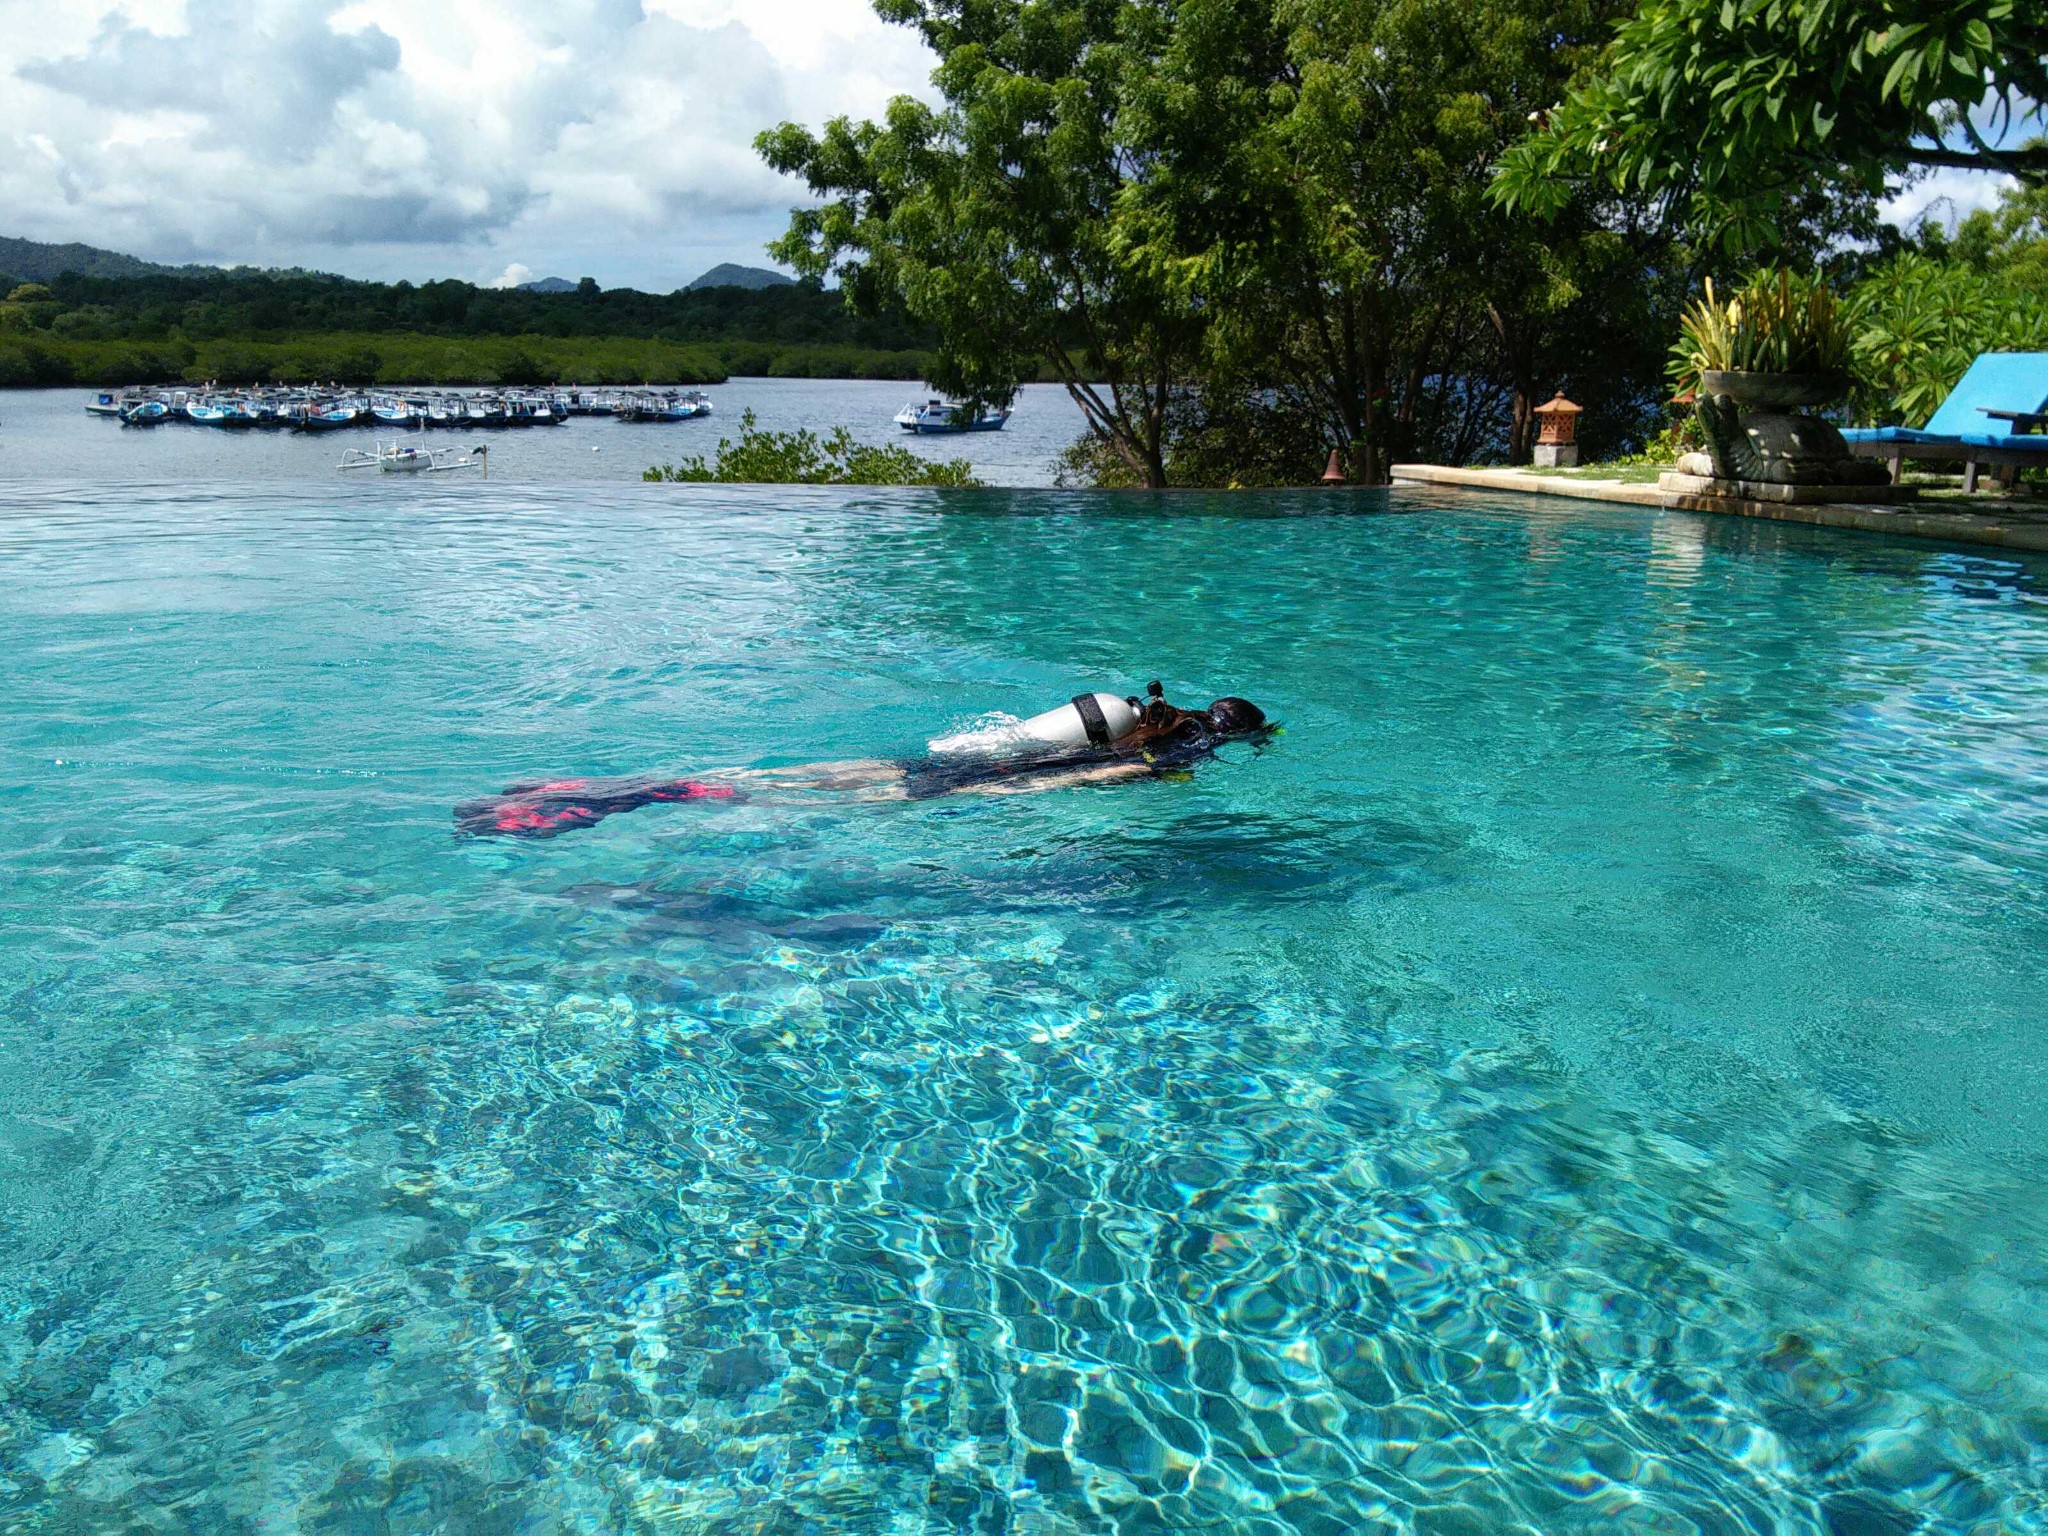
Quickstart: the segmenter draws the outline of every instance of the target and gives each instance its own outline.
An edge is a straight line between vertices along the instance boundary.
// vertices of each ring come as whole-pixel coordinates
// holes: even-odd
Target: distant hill
[[[685,285],[684,292],[710,288],[727,287],[757,290],[786,285],[793,285],[795,280],[784,274],[772,270],[727,263],[721,263]]]
[[[121,278],[167,274],[187,270],[144,261],[127,255],[78,243],[52,244],[0,236],[0,271],[23,281],[48,282],[67,272],[99,278]]]
[[[541,294],[556,294],[577,292],[578,283],[556,276],[550,276],[545,278],[516,285],[522,291]]]

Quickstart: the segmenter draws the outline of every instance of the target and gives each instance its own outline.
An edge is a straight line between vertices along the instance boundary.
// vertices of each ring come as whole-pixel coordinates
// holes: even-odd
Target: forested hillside
[[[594,383],[706,382],[734,373],[809,376],[914,378],[921,376],[928,334],[893,312],[854,317],[837,296],[813,282],[756,289],[716,286],[661,295],[584,285],[563,294],[484,288],[460,281],[380,284],[309,273],[180,269],[110,277],[68,272],[47,282],[21,282],[21,272],[0,278],[0,385],[333,378],[386,383],[531,382],[572,378]]]
[[[18,281],[50,281],[67,272],[100,277],[123,277],[172,272],[178,269],[150,262],[129,255],[76,242],[56,244],[0,236],[0,274],[10,274]]]

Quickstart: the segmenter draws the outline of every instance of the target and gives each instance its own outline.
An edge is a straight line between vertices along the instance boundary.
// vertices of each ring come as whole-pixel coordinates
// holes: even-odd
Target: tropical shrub
[[[1852,290],[1849,299],[1852,365],[1856,383],[1853,404],[1859,419],[1886,424],[1922,426],[1981,352],[2048,350],[2048,304],[2010,273],[1982,270],[1961,262],[1932,260],[1920,254],[1905,254],[1875,270]]]
[[[1669,467],[1684,454],[1705,448],[1705,441],[1696,413],[1689,408],[1674,408],[1669,412],[1661,430],[1646,441],[1639,451],[1620,454],[1604,462],[1617,465]]]
[[[647,481],[690,482],[971,487],[980,485],[966,460],[930,461],[899,447],[876,447],[855,442],[847,428],[841,426],[822,439],[809,430],[778,432],[760,430],[752,410],[741,415],[739,441],[721,438],[714,456],[694,455],[680,463],[651,466],[642,476]]]
[[[1846,372],[1850,357],[1849,334],[1842,308],[1824,279],[1805,277],[1783,268],[1757,273],[1734,297],[1722,303],[1708,278],[1702,296],[1693,300],[1680,315],[1680,341],[1674,349],[1671,370],[1681,389],[1697,387],[1702,370],[1835,375]]]

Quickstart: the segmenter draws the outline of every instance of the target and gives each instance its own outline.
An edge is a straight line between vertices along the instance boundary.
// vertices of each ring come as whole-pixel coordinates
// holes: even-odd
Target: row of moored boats
[[[649,387],[589,390],[578,387],[489,391],[350,391],[341,388],[280,387],[245,388],[136,388],[100,391],[87,403],[87,411],[137,426],[183,423],[232,429],[268,428],[318,432],[364,427],[401,430],[522,427],[560,424],[573,416],[598,416],[626,422],[681,422],[712,414],[713,404],[700,390]],[[906,405],[893,419],[902,430],[918,434],[1000,431],[1010,418],[1007,407],[974,407],[933,397]]]
[[[233,429],[282,429],[317,432],[363,427],[403,430],[497,428],[558,425],[572,416],[604,416],[627,422],[677,422],[710,415],[714,406],[699,390],[643,388],[595,391],[579,389],[478,392],[365,392],[298,388],[206,389],[135,389],[97,392],[86,410],[136,426],[182,423]]]

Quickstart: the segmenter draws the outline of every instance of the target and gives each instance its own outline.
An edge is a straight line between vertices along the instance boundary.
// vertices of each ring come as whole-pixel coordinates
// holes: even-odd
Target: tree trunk
[[[1146,485],[1148,489],[1164,489],[1168,485],[1163,455],[1166,411],[1170,394],[1170,386],[1166,378],[1162,375],[1152,396],[1147,403],[1146,430],[1146,454],[1147,458]]]
[[[1386,414],[1380,407],[1383,371],[1378,350],[1368,337],[1361,361],[1360,378],[1362,383],[1359,433],[1352,445],[1354,482],[1368,486],[1387,484],[1387,457],[1382,439],[1384,432],[1382,417]]]
[[[1509,449],[1509,463],[1517,465],[1530,463],[1533,458],[1534,392],[1527,379],[1518,373],[1515,379],[1511,410]]]
[[[1432,310],[1421,342],[1411,356],[1400,399],[1389,416],[1389,463],[1412,458],[1417,450],[1416,413],[1431,361],[1435,357],[1445,315],[1444,309],[1439,307]]]
[[[1534,417],[1536,386],[1534,376],[1534,342],[1531,328],[1520,315],[1510,319],[1494,304],[1488,303],[1487,310],[1501,343],[1513,390],[1511,407],[1508,458],[1511,465],[1527,464],[1533,459]]]
[[[1103,402],[1092,387],[1070,373],[1063,381],[1070,396],[1081,409],[1093,434],[1119,457],[1134,476],[1148,489],[1164,488],[1166,481],[1163,460],[1163,404],[1156,410],[1148,390],[1139,390],[1143,409],[1132,411],[1125,387],[1111,382],[1111,401]]]

